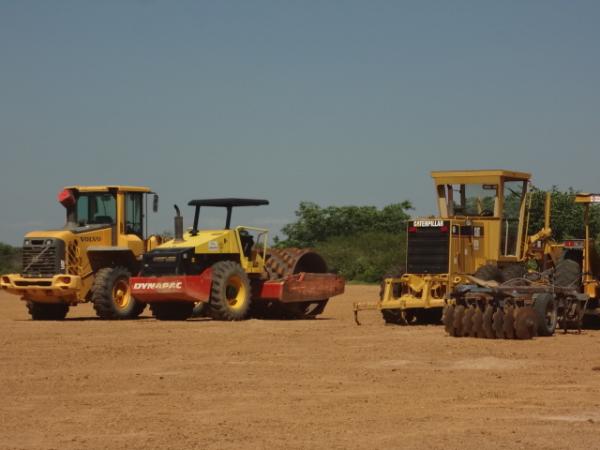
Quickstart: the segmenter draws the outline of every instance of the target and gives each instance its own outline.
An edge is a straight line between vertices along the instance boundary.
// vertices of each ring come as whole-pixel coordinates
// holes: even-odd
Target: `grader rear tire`
[[[28,300],[26,304],[27,308],[32,320],[54,320],[52,321],[64,320],[69,310],[69,306],[65,304],[61,303],[56,304],[40,303]]]
[[[133,319],[139,316],[144,309],[146,304],[137,301],[131,294],[129,283],[131,274],[127,268],[120,266],[115,267],[106,267],[99,270],[96,274],[92,289],[92,302],[97,315],[100,319],[116,320]]]
[[[558,312],[555,298],[553,294],[547,293],[543,293],[534,296],[534,305],[533,307],[537,317],[537,333],[541,336],[550,336],[554,334],[557,324]]]
[[[233,321],[245,320],[248,317],[251,304],[251,292],[250,283],[247,275],[239,264],[231,261],[223,261],[215,263],[212,267],[212,285],[209,303],[210,310],[212,317],[218,320]]]

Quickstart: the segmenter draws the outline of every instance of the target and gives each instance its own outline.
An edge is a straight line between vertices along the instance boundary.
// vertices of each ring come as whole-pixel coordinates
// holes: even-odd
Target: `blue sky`
[[[244,196],[270,199],[271,206],[241,210],[233,219],[246,224],[266,226],[275,231],[291,220],[300,200],[314,201],[322,205],[383,205],[410,199],[419,215],[435,212],[430,170],[473,168],[504,168],[533,172],[536,185],[546,189],[554,184],[599,192],[600,68],[600,2],[592,1],[238,1],[102,1],[1,1],[0,14],[0,241],[18,245],[28,229],[61,227],[65,214],[55,195],[63,185],[116,183],[148,185],[161,194],[161,211],[150,219],[153,232],[172,228],[172,203],[186,204],[189,199],[217,196]]]

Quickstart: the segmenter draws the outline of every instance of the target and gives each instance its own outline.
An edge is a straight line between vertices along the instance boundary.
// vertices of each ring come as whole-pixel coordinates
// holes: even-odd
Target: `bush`
[[[10,273],[15,272],[19,272],[21,268],[21,249],[13,247],[4,243],[0,243],[0,274]]]
[[[317,243],[315,248],[326,260],[330,269],[340,274],[349,280],[368,282],[376,282],[382,279],[383,275],[389,272],[399,273],[404,270],[405,260],[406,236],[405,232],[395,233],[375,231],[371,232],[363,232],[347,236],[335,236],[324,242]]]

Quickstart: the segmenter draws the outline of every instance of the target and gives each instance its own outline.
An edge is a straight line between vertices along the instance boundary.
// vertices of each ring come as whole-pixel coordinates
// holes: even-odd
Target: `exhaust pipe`
[[[174,219],[174,240],[177,241],[183,241],[183,217],[181,216],[179,207],[177,205],[173,205],[176,211],[176,215],[177,214]]]

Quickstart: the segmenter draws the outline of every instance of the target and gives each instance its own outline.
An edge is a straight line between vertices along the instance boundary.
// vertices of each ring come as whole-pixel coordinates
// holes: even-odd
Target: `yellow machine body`
[[[402,316],[398,323],[419,319],[419,313],[427,315],[427,310],[434,310],[440,317],[445,300],[455,285],[464,281],[467,275],[472,275],[481,267],[488,264],[496,265],[499,269],[524,261],[532,251],[536,251],[536,244],[550,235],[550,229],[543,230],[535,237],[527,238],[528,205],[527,194],[531,174],[505,170],[470,170],[466,171],[435,171],[431,173],[437,196],[439,216],[415,219],[408,222],[406,272],[400,276],[383,280],[380,302],[376,303],[355,303],[355,311],[366,309],[381,309],[385,317],[394,317],[390,322]]]
[[[28,300],[40,303],[66,303],[72,305],[90,300],[91,290],[95,274],[100,268],[113,265],[121,265],[134,272],[138,270],[142,254],[158,245],[161,240],[156,236],[145,237],[146,202],[145,196],[153,192],[146,187],[112,185],[100,186],[78,186],[66,186],[61,193],[66,197],[61,202],[67,211],[67,223],[63,229],[55,230],[32,231],[25,235],[23,246],[23,265],[21,273],[0,275],[0,288],[9,293],[21,296],[23,300]]]
[[[183,240],[170,240],[159,246],[160,250],[193,247],[195,255],[209,255],[214,258],[234,256],[234,259],[239,259],[240,265],[246,273],[257,275],[266,274],[265,266],[268,238],[268,230],[261,228],[241,226],[230,229],[187,231],[183,234]],[[255,235],[250,246],[245,246],[243,242],[251,233]]]

